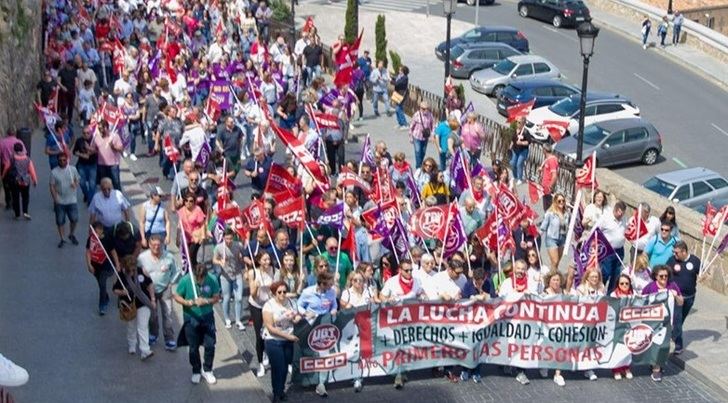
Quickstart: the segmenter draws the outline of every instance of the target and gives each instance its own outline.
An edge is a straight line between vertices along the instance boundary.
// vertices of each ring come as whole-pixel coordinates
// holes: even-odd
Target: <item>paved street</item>
[[[658,49],[643,50],[633,38],[629,38],[602,25],[595,47],[595,54],[590,65],[589,89],[619,93],[633,100],[641,109],[641,115],[653,123],[663,136],[664,156],[654,167],[635,165],[616,168],[619,173],[639,184],[656,173],[679,169],[684,166],[705,166],[728,176],[728,163],[722,154],[728,143],[728,116],[724,111],[728,101],[728,93],[710,81],[668,58]],[[373,22],[378,12],[387,15],[387,36],[390,49],[395,49],[402,54],[404,63],[411,67],[410,82],[436,93],[442,92],[443,65],[434,57],[434,46],[445,38],[441,2],[430,1],[430,19],[424,18],[426,1],[413,13],[401,13],[397,7],[411,6],[418,0],[372,0],[371,7],[364,6],[360,11],[361,26],[365,28],[364,42],[373,49]],[[516,27],[524,33],[529,40],[532,54],[541,55],[554,62],[565,75],[568,82],[580,85],[582,65],[575,31],[569,28],[557,30],[546,23],[531,19],[520,18],[516,13],[516,0],[500,0],[491,6],[480,6],[479,23],[483,25],[504,25]],[[334,18],[343,18],[345,0],[328,6],[326,0],[301,0],[300,15],[329,11]],[[457,35],[472,26],[474,19],[474,7],[458,4],[453,23],[453,35]],[[493,103],[482,95],[471,92],[468,81],[463,81],[468,99],[475,99],[476,110],[491,118],[498,118]],[[338,33],[341,29],[340,25],[321,24],[322,33],[332,30]],[[331,43],[336,37],[323,35],[326,43]],[[384,5],[374,7],[376,3],[386,3],[390,10],[385,10]]]

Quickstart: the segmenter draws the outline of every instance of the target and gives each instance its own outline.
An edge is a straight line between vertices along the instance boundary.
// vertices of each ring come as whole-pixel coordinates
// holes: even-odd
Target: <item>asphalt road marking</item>
[[[687,168],[687,165],[677,158],[673,157],[672,160],[678,165],[683,168]]]
[[[645,78],[640,75],[636,73],[633,73],[636,77],[644,82],[655,89],[659,91],[660,89],[659,87]]]
[[[574,42],[578,42],[578,40],[576,37],[569,35],[565,33],[560,30],[550,26],[542,24],[541,26],[545,29],[552,32],[557,34]]]
[[[727,136],[728,136],[728,132],[724,130],[720,127],[713,123],[711,123],[711,126],[723,134]]]

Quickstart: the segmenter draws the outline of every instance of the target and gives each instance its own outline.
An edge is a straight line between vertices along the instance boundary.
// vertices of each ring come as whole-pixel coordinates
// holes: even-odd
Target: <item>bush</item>
[[[464,88],[462,82],[455,87],[455,90],[458,97],[463,103],[463,107],[464,109],[467,105],[465,103],[465,99]]]
[[[376,63],[383,60],[385,68],[388,64],[387,55],[387,45],[385,25],[385,15],[378,15],[375,27],[375,44],[376,42],[375,57]]]
[[[345,42],[351,44],[356,40],[358,33],[358,9],[357,0],[348,0],[347,5],[345,17],[345,25],[344,32]]]
[[[393,71],[395,75],[399,72],[399,68],[403,65],[400,56],[397,52],[389,50],[389,54],[392,64],[391,66]]]
[[[291,18],[291,11],[288,4],[285,0],[273,0],[270,2],[270,6],[273,13],[272,19],[279,22],[289,23]]]

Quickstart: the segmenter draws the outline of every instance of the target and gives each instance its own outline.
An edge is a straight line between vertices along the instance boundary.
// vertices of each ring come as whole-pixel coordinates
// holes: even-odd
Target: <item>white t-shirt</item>
[[[465,284],[467,280],[462,274],[455,280],[451,279],[447,270],[437,273],[433,278],[435,284],[436,284],[438,296],[448,295],[452,298],[460,297],[462,288]]]
[[[358,307],[367,305],[371,303],[372,298],[372,294],[370,288],[364,288],[361,294],[357,293],[352,287],[344,290],[341,295],[340,301],[343,303],[351,304],[354,307]]]
[[[248,275],[254,276],[254,280],[253,280],[258,287],[256,296],[250,295],[248,302],[253,306],[262,310],[262,305],[271,299],[272,295],[270,291],[270,285],[273,283],[274,279],[269,273],[261,271],[260,269],[255,269]]]
[[[413,276],[419,280],[427,299],[432,300],[438,299],[438,289],[434,277],[437,273],[437,272],[433,270],[429,273],[428,273],[421,269],[418,270],[413,271]]]
[[[386,281],[381,292],[382,295],[387,298],[394,298],[399,300],[415,298],[424,293],[420,281],[414,277],[412,279],[413,283],[412,288],[409,293],[405,293],[402,289],[400,283],[400,275],[396,275]]]
[[[262,309],[263,313],[271,313],[273,317],[274,326],[282,330],[287,333],[292,334],[293,332],[293,319],[297,313],[293,305],[290,300],[286,301],[285,305],[281,305],[275,298],[272,298],[266,302]],[[274,340],[285,340],[285,339],[270,333],[264,325],[263,327],[262,334],[263,339]]]

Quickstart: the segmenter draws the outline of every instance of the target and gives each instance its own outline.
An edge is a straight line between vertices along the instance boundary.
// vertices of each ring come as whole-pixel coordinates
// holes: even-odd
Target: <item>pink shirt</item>
[[[116,166],[120,164],[121,153],[116,151],[112,148],[112,144],[118,149],[122,148],[123,145],[118,135],[114,134],[110,134],[109,136],[103,137],[100,135],[96,135],[93,142],[98,154],[98,165],[105,166]]]
[[[192,243],[192,234],[195,230],[199,230],[199,228],[205,224],[206,220],[205,214],[199,206],[195,206],[192,212],[185,207],[180,208],[177,213],[180,218],[187,242]]]
[[[464,146],[470,151],[474,151],[478,150],[482,148],[482,139],[485,135],[484,130],[481,124],[477,122],[469,123],[467,122],[462,125],[461,130],[461,136]]]
[[[13,146],[18,143],[23,144],[21,140],[16,137],[8,136],[0,139],[0,161],[6,162],[10,161],[14,153]],[[25,150],[25,147],[22,148]]]

